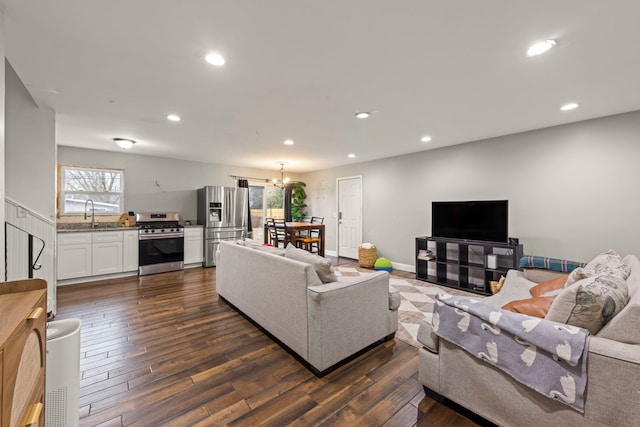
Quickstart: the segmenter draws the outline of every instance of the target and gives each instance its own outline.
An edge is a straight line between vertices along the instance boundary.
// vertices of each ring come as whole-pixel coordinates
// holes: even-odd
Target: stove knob
[[[155,231],[155,229],[150,230],[151,233],[154,233]]]
[[[149,231],[150,230],[146,229],[145,228],[144,233],[149,233]]]

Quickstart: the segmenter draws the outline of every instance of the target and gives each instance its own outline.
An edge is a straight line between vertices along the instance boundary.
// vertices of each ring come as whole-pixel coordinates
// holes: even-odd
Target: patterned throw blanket
[[[588,345],[588,331],[576,327],[502,310],[488,305],[472,298],[441,294],[436,297],[432,322],[434,332],[440,337],[461,347],[471,354],[492,364],[525,385],[546,396],[559,401],[584,414],[584,396],[587,380],[586,372]]]

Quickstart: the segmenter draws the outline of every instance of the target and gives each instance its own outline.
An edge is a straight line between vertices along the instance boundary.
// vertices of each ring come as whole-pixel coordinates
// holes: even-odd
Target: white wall
[[[34,277],[46,280],[48,284],[48,311],[56,313],[55,237],[55,169],[56,159],[55,132],[55,115],[52,109],[39,107],[34,101],[21,80],[6,59],[3,63],[5,67],[5,98],[6,112],[5,118],[4,170],[6,198],[3,202],[2,212],[7,223],[14,225],[7,228],[7,262],[8,280],[26,279],[28,275],[28,249],[26,245],[28,233],[42,240],[35,239],[33,251],[34,259],[43,250],[38,262],[42,268],[33,272]]]
[[[637,187],[640,182],[640,111],[517,134],[306,174],[301,179],[307,183],[309,212],[325,217],[327,228],[327,249],[336,251],[335,188],[337,177],[363,175],[363,240],[376,244],[379,255],[398,263],[414,265],[414,237],[431,234],[431,201],[457,200],[509,199],[509,236],[520,238],[526,253],[579,260],[588,260],[598,253],[611,248],[622,254],[640,254],[640,200]]]
[[[6,78],[6,103],[7,107],[5,133],[5,184],[6,196],[32,211],[53,222],[55,221],[55,158],[56,154],[55,133],[55,112],[47,107],[39,108],[8,61],[5,60]]]
[[[213,164],[148,156],[134,154],[130,151],[126,152],[118,152],[102,151],[62,146],[58,146],[58,163],[67,165],[125,169],[125,210],[137,212],[159,211],[178,212],[183,219],[195,220],[197,216],[197,189],[207,185],[217,185],[234,186],[235,182],[229,175],[243,176],[259,178],[279,178],[279,171],[243,168],[219,164]],[[297,174],[286,174],[292,179],[297,179]],[[157,180],[159,187],[154,184]]]
[[[0,204],[4,207],[5,187],[5,158],[4,154],[5,150],[5,66],[4,61],[0,61]],[[0,8],[0,57],[5,58],[5,17],[1,6]],[[4,261],[0,265],[0,280],[4,280],[5,274],[5,270]],[[0,259],[4,260],[5,254],[4,244],[0,244]],[[0,242],[4,242],[5,238],[4,227],[0,227]],[[4,213],[4,209],[0,209],[0,223],[4,224],[5,218]]]

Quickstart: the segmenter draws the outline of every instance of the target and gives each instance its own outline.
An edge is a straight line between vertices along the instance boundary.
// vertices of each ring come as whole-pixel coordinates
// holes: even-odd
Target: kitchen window
[[[124,211],[124,171],[115,169],[100,169],[60,165],[60,215],[84,214],[87,200],[93,201],[94,212],[98,215],[103,214],[114,215]],[[91,209],[89,204],[87,213]]]

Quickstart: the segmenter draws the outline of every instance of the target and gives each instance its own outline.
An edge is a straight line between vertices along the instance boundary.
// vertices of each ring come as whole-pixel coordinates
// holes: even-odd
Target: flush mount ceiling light
[[[570,103],[568,103],[564,105],[559,109],[562,111],[569,111],[578,108],[579,104],[574,102]]]
[[[216,52],[211,52],[205,56],[205,59],[209,64],[217,66],[221,66],[225,64],[226,62],[225,58],[220,54]]]
[[[294,145],[294,141],[291,139],[287,139],[283,141],[283,144],[286,145]]]
[[[355,158],[356,156],[356,154],[352,153],[347,155],[349,156],[347,157],[351,158]]]
[[[548,39],[546,40],[534,43],[527,51],[527,56],[534,56],[542,54],[546,52],[552,48],[557,45],[555,40]]]
[[[421,138],[421,142],[425,143],[428,142],[429,142],[433,139],[429,136],[424,136]]]
[[[370,117],[372,113],[368,112],[357,112],[355,115],[356,118],[361,119],[365,119]]]
[[[178,122],[181,120],[181,117],[175,114],[170,114],[166,116],[169,121]]]
[[[130,139],[122,138],[113,138],[113,140],[116,144],[119,147],[123,149],[127,149],[132,147],[136,142],[136,141]]]

